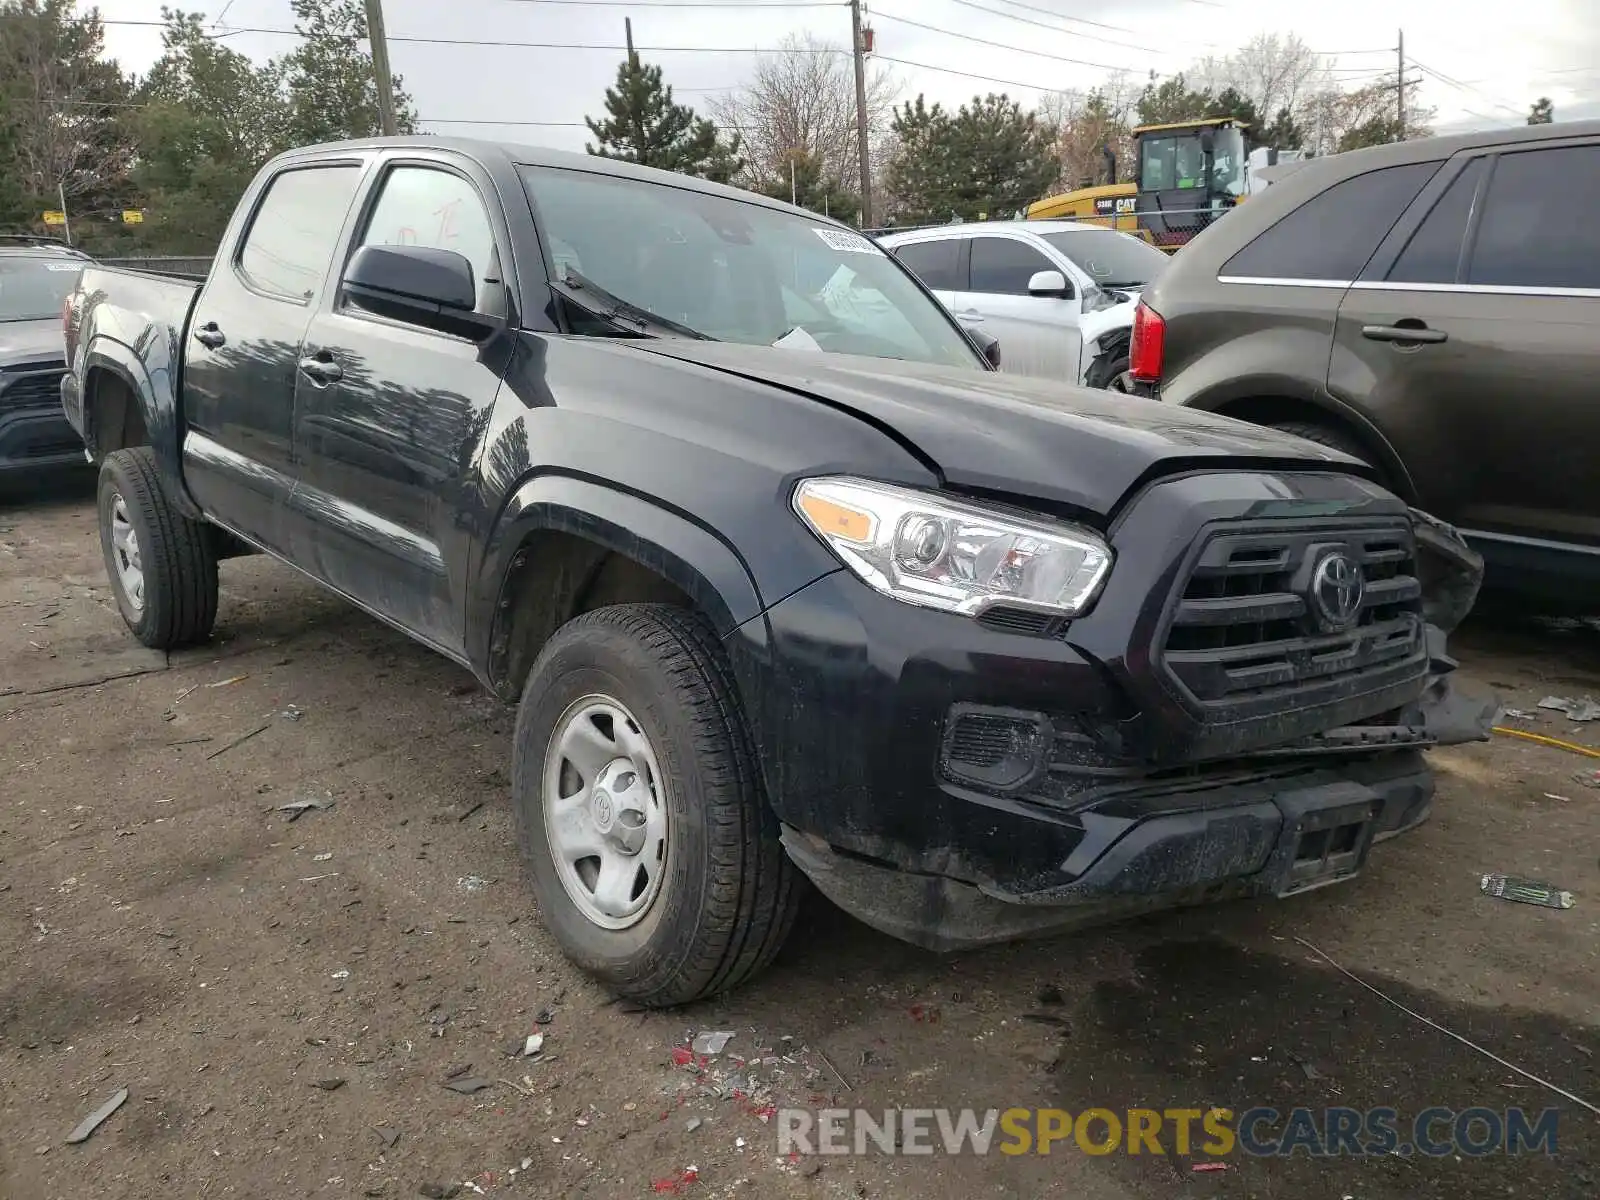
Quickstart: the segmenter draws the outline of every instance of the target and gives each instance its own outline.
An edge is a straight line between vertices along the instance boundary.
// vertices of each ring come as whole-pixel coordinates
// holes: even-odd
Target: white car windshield
[[[658,326],[723,341],[778,346],[795,351],[851,354],[971,368],[983,366],[977,351],[942,310],[887,253],[865,237],[816,218],[692,189],[572,169],[523,167],[522,176],[537,213],[556,281],[575,279],[579,298],[586,282],[618,301],[657,319]]]
[[[61,316],[64,301],[74,288],[83,268],[82,262],[15,256],[0,256],[0,322],[29,321]]]
[[[1085,228],[1078,230],[1045,233],[1041,236],[1088,275],[1101,287],[1141,287],[1157,278],[1170,261],[1168,256],[1141,240],[1115,231]]]

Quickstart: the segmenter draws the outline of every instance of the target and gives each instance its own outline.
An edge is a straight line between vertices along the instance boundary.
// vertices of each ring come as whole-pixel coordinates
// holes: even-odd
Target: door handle
[[[327,351],[315,355],[300,358],[298,365],[300,371],[317,383],[326,384],[338,381],[342,378],[342,369]]]
[[[226,337],[214,321],[206,324],[195,330],[194,336],[201,344],[210,349],[218,349],[226,343]]]
[[[956,314],[959,321],[967,323],[981,323],[984,318],[980,313],[974,310],[966,310]]]
[[[1362,336],[1370,340],[1403,344],[1436,344],[1446,342],[1448,336],[1445,331],[1431,329],[1419,321],[1414,324],[1378,325],[1367,325],[1362,327]]]

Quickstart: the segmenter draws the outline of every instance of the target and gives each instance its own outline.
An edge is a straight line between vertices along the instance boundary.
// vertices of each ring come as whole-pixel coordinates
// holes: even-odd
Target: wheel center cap
[[[592,799],[592,815],[596,826],[601,833],[606,833],[610,832],[615,816],[615,809],[609,793],[601,788],[597,788]]]

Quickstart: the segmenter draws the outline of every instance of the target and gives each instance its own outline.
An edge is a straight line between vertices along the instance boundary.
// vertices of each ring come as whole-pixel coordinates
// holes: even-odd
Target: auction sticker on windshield
[[[883,252],[867,238],[844,230],[821,228],[812,229],[822,241],[835,251],[871,254],[882,254]]]

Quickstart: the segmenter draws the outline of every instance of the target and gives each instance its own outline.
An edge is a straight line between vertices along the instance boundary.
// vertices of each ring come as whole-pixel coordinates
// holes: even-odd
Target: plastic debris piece
[[[128,1088],[121,1088],[100,1106],[83,1119],[66,1137],[66,1144],[79,1144],[86,1141],[98,1128],[126,1102],[129,1097]]]
[[[1557,889],[1547,883],[1501,874],[1486,874],[1481,877],[1480,887],[1485,894],[1516,902],[1559,909],[1571,909],[1576,902],[1571,892]]]
[[[493,1086],[490,1080],[475,1076],[448,1080],[442,1084],[445,1088],[464,1095],[470,1095]]]
[[[338,980],[348,979],[350,976],[350,970],[342,968],[331,973],[331,978]]]
[[[429,1200],[453,1200],[462,1190],[460,1184],[423,1183],[418,1190],[419,1194]]]
[[[384,1144],[385,1149],[393,1149],[402,1136],[401,1130],[380,1126],[373,1128]]]
[[[1600,704],[1588,697],[1577,699],[1549,696],[1539,701],[1539,708],[1563,712],[1572,721],[1582,723],[1600,719]]]
[[[205,687],[209,689],[215,689],[230,686],[241,682],[249,677],[248,674],[241,674],[222,680],[206,684]]]
[[[535,1017],[535,1023],[539,1025],[547,1025],[553,1022],[555,1015],[553,1009],[547,1007],[539,1010]]]
[[[713,1056],[721,1054],[727,1045],[735,1036],[735,1031],[708,1031],[698,1034],[692,1044],[693,1052],[697,1055]]]
[[[481,891],[489,885],[489,880],[476,875],[469,874],[458,879],[458,886],[464,891],[471,893]]]
[[[1573,780],[1583,786],[1593,789],[1600,789],[1600,770],[1586,770],[1577,772],[1573,776]]]
[[[324,862],[329,861],[333,858],[333,854],[330,852],[325,852],[313,856],[313,862]]]
[[[540,1033],[532,1033],[526,1039],[522,1048],[522,1053],[524,1057],[532,1056],[538,1054],[542,1051],[544,1043],[544,1035]]]
[[[452,1067],[447,1073],[445,1077],[448,1080],[456,1079],[466,1075],[472,1070],[472,1063],[464,1063]]]
[[[303,799],[277,806],[276,811],[287,813],[287,821],[292,822],[298,819],[308,811],[329,809],[333,806],[332,802],[313,799]]]
[[[326,1091],[334,1091],[344,1086],[346,1080],[342,1078],[327,1078],[314,1081],[311,1085],[318,1089]]]
[[[681,1066],[691,1065],[694,1061],[694,1054],[688,1047],[677,1046],[672,1048],[671,1054],[674,1065]]]
[[[1228,1164],[1221,1162],[1212,1161],[1196,1163],[1191,1166],[1191,1171],[1196,1173],[1209,1172],[1219,1172],[1229,1170]]]
[[[691,1117],[686,1123],[685,1128],[686,1132],[693,1132],[697,1129],[704,1123],[702,1118],[698,1117]]]

